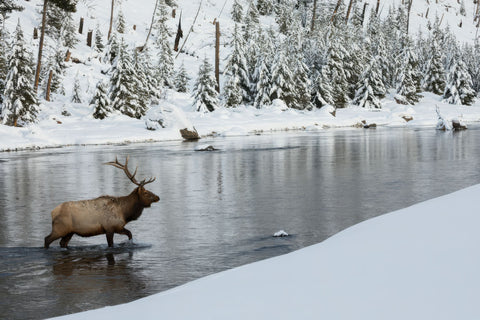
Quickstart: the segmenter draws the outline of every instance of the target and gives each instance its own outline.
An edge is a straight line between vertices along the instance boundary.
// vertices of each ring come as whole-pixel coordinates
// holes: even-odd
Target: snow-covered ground
[[[479,247],[480,241],[478,203],[480,184],[448,195],[428,201],[366,221],[342,231],[321,243],[295,252],[212,275],[164,292],[126,304],[61,317],[58,319],[130,319],[134,318],[149,319],[351,319],[359,320],[392,319],[480,319],[480,258]]]

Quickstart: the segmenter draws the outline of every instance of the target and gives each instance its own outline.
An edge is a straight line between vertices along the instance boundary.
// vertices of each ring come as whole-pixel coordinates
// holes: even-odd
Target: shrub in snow
[[[78,75],[78,73],[77,73],[74,80],[74,84],[73,88],[72,97],[71,101],[74,103],[82,103],[81,94],[81,89],[79,80]]]
[[[160,106],[157,105],[150,108],[144,117],[145,121],[146,128],[149,130],[157,130],[161,128],[165,128],[166,126],[166,121],[165,116],[163,110]]]
[[[4,99],[0,115],[1,122],[6,125],[15,126],[35,122],[38,114],[38,101],[32,85],[34,78],[33,66],[31,62],[33,59],[31,52],[27,49],[24,39],[23,33],[19,21],[14,34],[13,44],[7,65],[8,71],[5,82]]]

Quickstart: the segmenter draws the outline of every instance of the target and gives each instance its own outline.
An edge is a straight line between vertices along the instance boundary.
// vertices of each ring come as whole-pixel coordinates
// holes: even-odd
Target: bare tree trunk
[[[45,99],[47,100],[45,101],[50,101],[51,84],[52,79],[53,75],[53,70],[50,70],[49,75],[47,86],[46,95]]]
[[[315,24],[316,14],[317,0],[314,0],[313,7],[312,17],[311,24],[311,32],[315,31],[314,30],[314,26]]]
[[[151,22],[147,36],[145,42],[144,46],[141,48],[140,52],[144,50],[144,49],[147,45],[147,43],[151,34],[153,26],[155,19],[155,14],[157,10],[159,0],[156,0]]]
[[[220,92],[219,72],[219,57],[220,37],[220,31],[219,22],[217,21],[215,25],[216,25],[216,32],[215,51],[215,74],[217,85],[217,89],[216,87],[217,92]]]
[[[349,3],[349,5],[347,11],[345,22],[348,23],[349,16],[351,11],[352,5],[354,0],[350,0]]]
[[[114,0],[112,0],[111,7],[111,14],[110,18],[109,29],[108,33],[107,40],[109,40],[111,35],[113,22],[114,8]]]
[[[379,12],[380,0],[377,0],[376,11],[375,10],[376,16],[378,16]]]
[[[363,8],[361,18],[361,23],[362,27],[365,19],[365,16],[366,8],[368,4],[369,3],[365,2]]]
[[[84,17],[80,18],[79,31],[78,30],[79,34],[80,34],[84,33],[83,32],[84,18],[82,18]]]
[[[342,1],[343,0],[338,0],[335,8],[331,17],[331,21],[332,23],[335,16]]]
[[[41,62],[43,52],[43,48],[45,32],[46,18],[47,4],[48,0],[44,0],[42,18],[41,34],[40,37],[38,53],[37,64],[35,76],[34,89],[36,91],[38,90],[39,80],[40,76]]]

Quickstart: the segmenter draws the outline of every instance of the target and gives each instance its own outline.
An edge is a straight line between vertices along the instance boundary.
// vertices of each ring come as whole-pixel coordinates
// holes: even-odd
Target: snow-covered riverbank
[[[131,303],[65,316],[59,319],[130,319],[135,316],[144,319],[304,319],[441,319],[480,319],[480,309],[478,299],[480,292],[480,255],[478,251],[480,240],[477,197],[480,193],[480,184],[445,196],[431,200],[366,221],[347,229],[319,244],[282,256],[247,265],[197,280],[187,284]]]
[[[170,91],[167,99],[150,111],[144,119],[138,120],[119,114],[100,120],[94,119],[89,109],[79,105],[78,108],[72,108],[70,116],[59,116],[58,104],[45,105],[43,115],[38,123],[22,128],[17,128],[0,125],[0,151],[29,149],[75,145],[107,144],[154,141],[182,140],[179,129],[196,127],[200,135],[245,135],[262,132],[293,130],[319,131],[337,127],[361,126],[363,121],[369,124],[374,123],[378,126],[403,127],[430,127],[434,130],[438,120],[434,106],[438,105],[444,118],[449,119],[458,119],[468,124],[480,121],[480,101],[471,106],[461,106],[441,103],[441,97],[428,93],[423,93],[422,101],[414,106],[397,105],[391,97],[384,99],[384,106],[381,110],[352,107],[336,110],[336,116],[331,115],[328,109],[324,108],[311,111],[301,111],[287,108],[281,101],[277,101],[272,106],[259,109],[251,107],[221,108],[211,113],[203,114],[193,111],[191,98],[186,95]],[[158,125],[158,130],[146,130],[145,118],[162,119],[165,129]]]

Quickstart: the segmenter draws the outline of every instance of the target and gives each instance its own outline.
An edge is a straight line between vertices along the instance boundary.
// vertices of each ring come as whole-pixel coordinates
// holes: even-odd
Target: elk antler
[[[144,179],[140,182],[138,182],[135,178],[135,176],[137,172],[138,167],[136,167],[135,171],[132,175],[128,169],[128,159],[129,157],[127,155],[125,163],[123,166],[120,162],[119,164],[117,157],[116,157],[115,161],[107,162],[103,164],[110,165],[122,169],[130,180],[135,184],[140,187],[142,187],[147,184],[150,183],[154,182],[156,178],[155,177],[151,178],[148,180]]]

